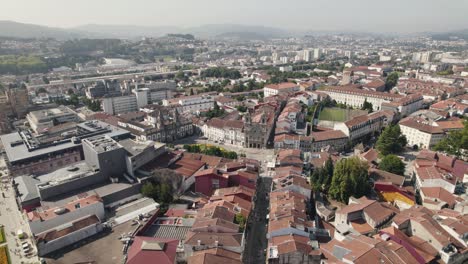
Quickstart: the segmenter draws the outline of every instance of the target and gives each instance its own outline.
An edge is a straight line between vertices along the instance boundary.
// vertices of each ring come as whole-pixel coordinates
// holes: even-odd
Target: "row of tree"
[[[234,79],[238,79],[242,77],[239,71],[235,69],[229,69],[225,67],[212,67],[214,68],[209,68],[201,72],[201,77],[204,78],[210,77],[221,78]]]
[[[224,157],[222,158],[233,159],[237,159],[238,157],[237,153],[233,151],[226,151],[218,147],[214,146],[204,146],[203,149],[200,145],[194,144],[196,145],[188,145],[188,144],[183,146],[184,149],[191,153],[199,153],[211,156]]]
[[[437,151],[445,152],[448,154],[453,155],[459,158],[466,158],[468,155],[468,121],[464,120],[464,129],[456,131],[451,131],[447,137],[443,139],[432,148]]]

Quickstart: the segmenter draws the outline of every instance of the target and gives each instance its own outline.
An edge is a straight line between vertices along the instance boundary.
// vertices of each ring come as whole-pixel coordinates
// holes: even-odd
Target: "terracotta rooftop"
[[[265,88],[268,88],[278,90],[287,89],[291,89],[295,87],[298,87],[298,85],[294,83],[284,82],[283,83],[275,84],[271,84],[265,85]]]
[[[174,264],[176,257],[176,252],[179,240],[148,237],[144,237],[136,236],[134,240],[128,251],[127,260],[126,264],[149,264],[153,263],[164,264]]]
[[[241,264],[241,255],[238,253],[220,248],[213,248],[199,251],[195,251],[192,256],[188,257],[188,264],[217,264],[221,263],[226,264]]]
[[[102,202],[101,198],[96,195],[90,195],[92,196],[87,196],[83,198],[79,198],[68,203],[60,207],[56,207],[41,211],[32,211],[27,213],[28,219],[30,222],[39,221],[46,221],[54,218],[59,215],[78,210],[87,206]],[[76,196],[81,197],[81,195]]]

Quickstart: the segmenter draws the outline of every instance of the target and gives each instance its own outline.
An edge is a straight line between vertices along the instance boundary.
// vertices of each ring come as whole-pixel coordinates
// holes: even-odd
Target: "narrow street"
[[[30,230],[26,220],[26,216],[19,211],[16,203],[14,191],[10,182],[1,184],[1,192],[5,195],[0,197],[0,224],[3,225],[6,239],[6,245],[8,245],[11,263],[37,263],[39,260],[36,254],[36,250],[32,241]],[[24,254],[21,243],[26,242],[33,248],[28,254]],[[27,234],[27,238],[20,240],[16,234],[18,230],[21,230]]]
[[[266,218],[269,206],[269,195],[273,178],[267,177],[260,177],[257,188],[255,205],[247,224],[245,246],[243,254],[243,263],[251,264],[258,263],[265,263],[266,257],[267,240],[266,236],[268,228],[267,224],[268,222]]]

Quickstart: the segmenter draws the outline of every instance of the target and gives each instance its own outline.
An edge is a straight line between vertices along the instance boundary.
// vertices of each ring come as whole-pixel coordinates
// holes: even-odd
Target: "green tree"
[[[387,77],[385,85],[387,91],[392,89],[392,88],[396,86],[397,83],[399,78],[399,74],[396,72],[391,72]]]
[[[50,83],[49,79],[45,76],[43,76],[42,79],[45,84],[50,84]]]
[[[379,137],[376,144],[376,148],[380,153],[381,155],[385,156],[391,154],[396,154],[402,151],[404,147],[407,143],[407,140],[405,136],[401,134],[401,131],[399,125],[390,125],[385,128],[382,133]]]
[[[466,157],[468,154],[468,121],[464,121],[464,126],[463,130],[455,131],[451,131],[447,137],[443,139],[434,146],[433,150],[445,152],[451,155],[455,155],[457,157]]]
[[[159,199],[158,198],[158,192],[157,187],[156,189],[154,184],[150,182],[143,184],[141,191],[142,194],[147,197],[152,198],[155,200]]]
[[[185,75],[183,71],[178,71],[176,75],[175,74],[175,78],[182,80],[185,78]]]
[[[242,105],[240,105],[235,108],[240,112],[247,112],[247,107]]]
[[[234,223],[239,225],[239,232],[243,232],[245,228],[246,222],[246,218],[241,213],[237,213],[235,216]]]
[[[328,189],[330,186],[332,179],[334,171],[334,169],[333,160],[329,157],[326,162],[324,168],[325,173],[326,171],[327,178],[326,176],[326,181],[322,183],[324,184],[326,189]]]
[[[36,94],[47,93],[47,90],[44,88],[43,87],[39,88],[36,92]]]
[[[365,100],[361,109],[362,110],[368,110],[369,113],[373,112],[373,107],[372,103],[371,103],[367,101],[367,98],[365,98]]]
[[[329,191],[330,196],[334,199],[344,203],[348,202],[349,197],[353,196],[358,198],[365,195],[369,193],[370,187],[368,180],[368,164],[356,157],[352,157],[347,159],[342,159],[336,163],[331,184]]]
[[[404,175],[405,169],[405,165],[401,159],[397,156],[392,154],[384,156],[379,164],[379,169],[392,173],[400,175]]]

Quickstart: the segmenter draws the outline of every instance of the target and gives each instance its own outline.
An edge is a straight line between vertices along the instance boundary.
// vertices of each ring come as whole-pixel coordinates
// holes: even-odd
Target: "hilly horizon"
[[[131,39],[143,37],[160,37],[172,33],[179,34],[191,34],[198,38],[223,38],[246,39],[265,39],[282,37],[301,36],[312,34],[340,33],[340,31],[330,31],[290,30],[272,27],[252,25],[228,24],[208,24],[191,27],[163,26],[114,25],[92,24],[87,24],[70,28],[66,28],[52,27],[18,22],[6,20],[0,20],[0,36],[4,37],[23,38],[50,38],[63,39],[86,38],[110,38]],[[443,39],[449,39],[449,37],[455,37],[468,39],[467,35],[468,29],[453,30],[442,32],[425,32],[423,33]]]

